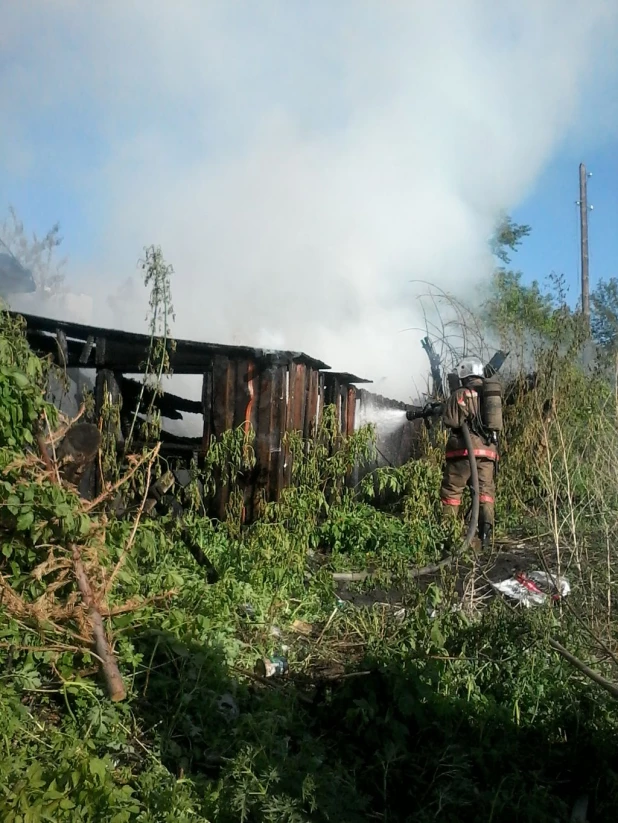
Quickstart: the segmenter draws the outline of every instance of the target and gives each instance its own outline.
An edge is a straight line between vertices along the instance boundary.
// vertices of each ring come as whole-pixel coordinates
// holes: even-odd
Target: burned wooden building
[[[198,375],[201,382],[201,398],[190,399],[167,392],[151,399],[163,419],[161,453],[170,457],[199,458],[205,454],[213,437],[218,438],[228,429],[251,426],[255,434],[256,469],[252,479],[252,484],[270,500],[276,500],[291,478],[290,461],[282,444],[286,432],[299,431],[307,438],[312,437],[325,405],[334,404],[342,434],[352,433],[358,425],[357,412],[362,403],[405,409],[403,404],[377,397],[358,386],[372,382],[352,374],[333,372],[327,364],[302,352],[270,350],[236,345],[222,345],[177,339],[170,355],[171,371],[176,375]],[[43,355],[50,355],[78,385],[86,372],[94,372],[95,414],[98,418],[106,398],[120,399],[124,426],[120,427],[119,437],[136,408],[141,390],[140,379],[151,341],[150,336],[21,314],[26,322],[26,334],[32,349]],[[378,445],[387,462],[399,466],[413,455],[413,441],[408,428],[402,426],[398,436]],[[182,436],[166,430],[165,421],[182,420],[185,414],[202,416],[199,437]],[[222,513],[227,501],[224,493],[218,503]]]

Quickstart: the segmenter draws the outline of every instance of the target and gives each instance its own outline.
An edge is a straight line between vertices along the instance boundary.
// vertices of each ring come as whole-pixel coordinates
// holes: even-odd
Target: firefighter
[[[446,447],[444,471],[440,495],[444,517],[456,517],[465,487],[469,485],[471,473],[468,456],[461,430],[461,423],[466,422],[469,428],[478,470],[479,488],[479,535],[483,548],[487,548],[490,543],[493,531],[494,517],[495,475],[498,455],[495,437],[484,427],[481,412],[481,393],[484,371],[482,363],[475,358],[468,358],[459,363],[456,370],[461,382],[461,387],[452,393],[445,405],[443,415],[444,425],[451,430]]]

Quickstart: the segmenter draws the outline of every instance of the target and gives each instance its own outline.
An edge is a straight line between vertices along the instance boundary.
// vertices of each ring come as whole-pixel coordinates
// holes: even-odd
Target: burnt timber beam
[[[95,340],[93,335],[89,335],[84,344],[80,355],[79,356],[79,365],[86,365],[90,358],[94,345]],[[68,359],[68,352],[67,357]]]
[[[144,390],[143,401],[147,405],[153,402],[154,407],[158,409],[165,418],[176,420],[183,419],[181,412],[201,414],[203,409],[202,402],[180,397],[167,392],[153,397],[154,391],[147,386]],[[134,408],[141,391],[141,382],[124,376],[120,381],[123,398]]]
[[[10,312],[14,316],[22,316],[26,322],[26,331],[28,338],[38,342],[49,350],[49,342],[41,342],[42,338],[56,334],[61,329],[68,339],[70,366],[104,367],[116,372],[137,373],[143,370],[151,338],[147,335],[56,320],[18,312]],[[217,344],[183,340],[175,340],[175,350],[169,353],[172,372],[179,374],[204,374],[204,361],[217,357],[224,357],[234,361],[243,358],[256,362],[256,370],[260,371],[294,361],[304,363],[319,369],[329,369],[328,365],[301,352],[267,350],[244,346]],[[85,363],[79,360],[90,337],[95,338],[97,349],[94,362],[90,351]]]
[[[69,365],[68,344],[66,336],[62,329],[57,329],[56,334],[56,339],[59,356],[59,364],[63,369],[67,369]]]

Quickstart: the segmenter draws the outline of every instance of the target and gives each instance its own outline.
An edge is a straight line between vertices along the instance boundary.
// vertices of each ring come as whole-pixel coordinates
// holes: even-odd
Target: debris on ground
[[[497,591],[527,607],[535,605],[544,605],[550,601],[554,602],[568,596],[571,590],[569,582],[563,577],[556,575],[551,575],[543,571],[536,570],[529,572],[518,572],[515,576],[492,584]]]

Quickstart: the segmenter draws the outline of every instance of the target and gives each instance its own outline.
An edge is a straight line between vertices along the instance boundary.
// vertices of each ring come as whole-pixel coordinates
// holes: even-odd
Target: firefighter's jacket
[[[443,413],[443,424],[452,430],[447,441],[445,456],[446,460],[468,457],[468,452],[465,446],[461,429],[462,422],[468,422],[475,457],[496,461],[498,457],[496,446],[492,443],[488,443],[481,437],[473,431],[474,420],[480,418],[480,398],[478,392],[481,386],[480,380],[478,384],[459,389],[452,393],[446,402]]]

